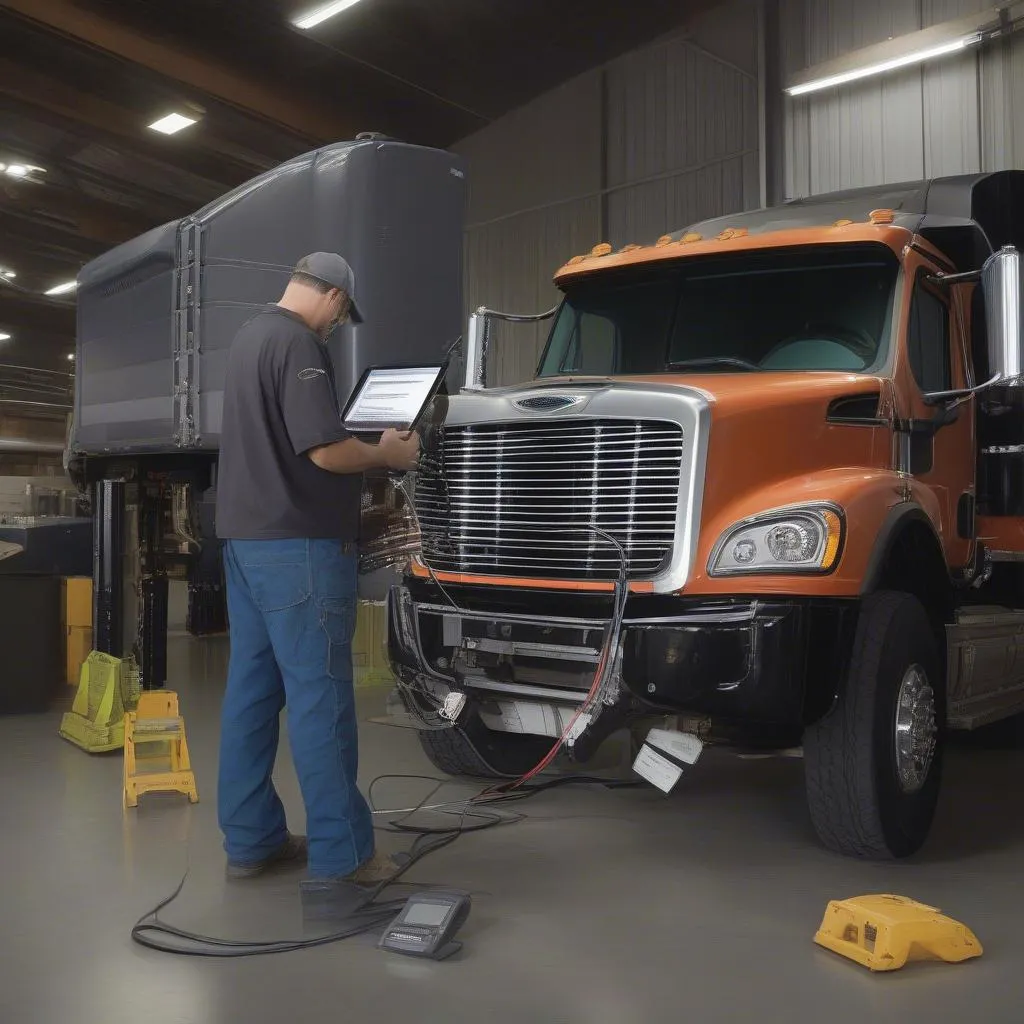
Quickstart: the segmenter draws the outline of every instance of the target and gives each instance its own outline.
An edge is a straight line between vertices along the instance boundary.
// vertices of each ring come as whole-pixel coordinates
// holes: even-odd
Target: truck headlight
[[[778,510],[747,520],[732,527],[717,544],[710,559],[709,572],[711,576],[802,572],[823,573],[834,569],[840,551],[843,531],[843,518],[840,510],[835,506],[821,505]]]

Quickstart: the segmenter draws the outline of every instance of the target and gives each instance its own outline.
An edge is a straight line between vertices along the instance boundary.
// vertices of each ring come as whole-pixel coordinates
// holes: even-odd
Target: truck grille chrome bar
[[[584,530],[594,526],[614,536],[625,548],[630,580],[654,577],[671,556],[676,530],[684,439],[681,426],[670,422],[609,419],[574,419],[553,424],[545,422],[451,426],[441,429],[437,447],[425,452],[416,486],[416,504],[421,526],[423,557],[434,571],[593,581],[615,580],[619,570],[619,556],[613,544]]]

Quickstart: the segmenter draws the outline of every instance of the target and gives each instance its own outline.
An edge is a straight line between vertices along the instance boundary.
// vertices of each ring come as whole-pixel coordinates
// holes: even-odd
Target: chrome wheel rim
[[[925,671],[917,664],[908,669],[900,686],[897,702],[895,728],[896,769],[901,789],[907,794],[916,793],[923,787],[929,775],[934,758],[937,742],[937,727],[935,693],[928,681]]]

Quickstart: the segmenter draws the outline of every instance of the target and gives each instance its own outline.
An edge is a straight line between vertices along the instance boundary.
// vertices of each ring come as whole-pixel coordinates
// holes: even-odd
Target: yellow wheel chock
[[[909,961],[934,960],[956,963],[982,955],[982,946],[974,934],[964,925],[943,915],[937,909],[897,895],[870,895],[829,903],[821,927],[815,936],[816,943],[875,971],[890,971],[900,969]]]

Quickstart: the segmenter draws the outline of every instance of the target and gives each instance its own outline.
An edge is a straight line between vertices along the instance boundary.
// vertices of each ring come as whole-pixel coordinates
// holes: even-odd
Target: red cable
[[[549,767],[566,741],[583,712],[595,697],[601,682],[609,653],[610,644],[608,644],[602,654],[596,670],[593,682],[587,695],[552,748],[538,764],[518,779],[490,787],[474,798],[475,802],[510,792],[530,781]]]

